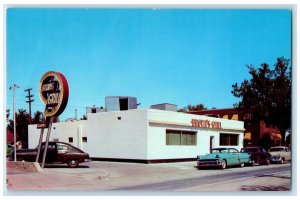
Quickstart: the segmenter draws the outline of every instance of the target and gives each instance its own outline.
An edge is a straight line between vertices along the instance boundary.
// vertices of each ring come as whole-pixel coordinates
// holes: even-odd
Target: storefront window
[[[196,145],[196,132],[186,131],[171,130],[167,130],[166,133],[166,145]]]
[[[238,135],[236,134],[232,134],[220,133],[220,146],[237,146],[238,144]]]

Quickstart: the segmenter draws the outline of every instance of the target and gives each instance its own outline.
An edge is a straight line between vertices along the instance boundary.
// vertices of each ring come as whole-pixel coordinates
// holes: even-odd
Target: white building
[[[129,161],[146,163],[195,160],[197,155],[209,153],[211,148],[220,147],[233,147],[239,150],[243,147],[243,142],[244,122],[240,121],[209,117],[205,116],[188,114],[184,113],[151,109],[134,109],[136,110],[89,113],[86,120],[54,123],[51,130],[50,141],[60,141],[67,142],[89,153],[92,158],[96,160],[108,160]],[[36,125],[30,125],[28,129],[29,135],[29,148],[35,148],[38,144],[41,129],[36,129]],[[47,130],[43,133],[45,142]]]

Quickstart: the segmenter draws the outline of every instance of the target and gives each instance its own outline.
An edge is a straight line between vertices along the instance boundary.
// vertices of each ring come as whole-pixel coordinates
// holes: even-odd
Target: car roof
[[[49,141],[48,144],[55,144],[59,143],[69,145],[73,146],[70,144],[65,142],[57,141],[58,142],[54,141]],[[47,142],[42,142],[42,144],[45,144]]]
[[[53,141],[49,141],[48,144],[64,144],[69,146],[75,149],[76,149],[81,152],[84,153],[84,151],[80,149],[79,148],[74,146],[70,144],[65,142],[61,142],[59,141],[57,142]],[[45,142],[41,143],[44,144],[45,144]]]
[[[238,150],[236,148],[230,147],[226,148],[222,147],[223,148],[212,148],[212,150],[224,150],[231,149],[235,149]]]
[[[288,148],[284,146],[273,146],[275,147],[270,147],[273,148]]]

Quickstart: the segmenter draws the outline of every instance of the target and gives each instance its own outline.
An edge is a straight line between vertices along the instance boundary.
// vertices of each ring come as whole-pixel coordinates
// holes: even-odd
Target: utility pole
[[[10,108],[6,109],[6,121],[9,122],[10,109],[8,109]]]
[[[33,98],[32,100],[31,98],[35,95],[31,95],[30,92],[32,89],[33,88],[29,88],[24,90],[26,92],[28,92],[28,96],[26,96],[28,99],[29,100],[25,102],[29,104],[29,109],[30,121],[32,119],[31,110],[31,102],[34,102]]]
[[[15,93],[15,89],[20,87],[15,84],[14,83],[11,87],[10,85],[10,90],[13,90],[13,112],[14,116],[13,114],[14,118],[13,116],[14,124],[14,161],[16,161],[16,114],[15,110],[16,104]]]

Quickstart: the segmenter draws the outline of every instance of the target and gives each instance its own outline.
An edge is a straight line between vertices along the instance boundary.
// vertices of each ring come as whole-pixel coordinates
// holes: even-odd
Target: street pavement
[[[180,192],[232,192],[255,191],[278,191],[289,192],[291,189],[291,177],[290,164],[234,168],[229,168],[224,170],[216,169],[199,170],[195,168],[196,162],[167,163],[155,164],[146,164],[92,161],[92,162],[82,164],[77,168],[69,168],[64,165],[48,165],[39,173],[27,172],[15,169],[7,169],[6,184],[7,182],[7,190],[5,191],[7,195],[19,195],[19,193],[36,192],[39,194],[46,191],[51,194],[55,194],[55,192],[73,192],[77,191],[94,192],[108,192],[131,191],[135,192],[142,191],[148,191],[153,192],[157,191]]]

